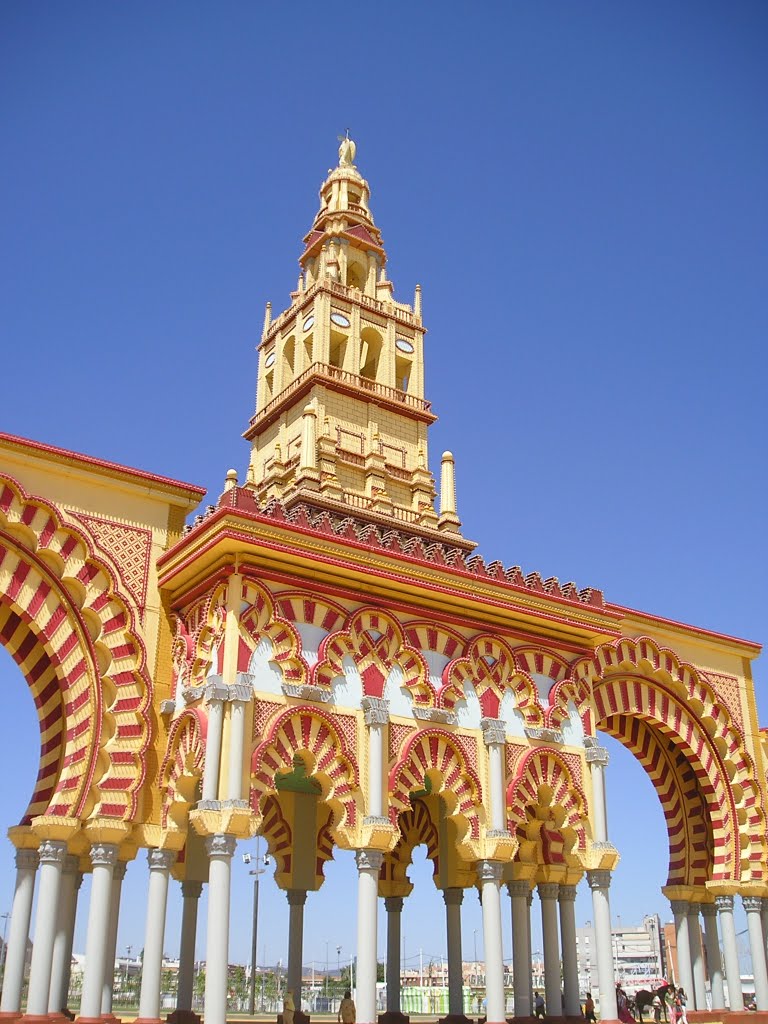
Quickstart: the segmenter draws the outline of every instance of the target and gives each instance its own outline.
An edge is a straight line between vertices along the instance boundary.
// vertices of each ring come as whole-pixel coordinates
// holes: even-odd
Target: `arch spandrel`
[[[45,809],[36,789],[35,816],[41,828],[57,820],[83,820],[93,817],[131,822],[141,817],[141,789],[146,777],[146,755],[151,738],[149,713],[152,689],[146,669],[144,646],[134,624],[134,608],[121,592],[119,574],[104,551],[98,551],[81,526],[70,523],[59,508],[40,498],[28,496],[17,482],[5,476],[0,479],[0,603],[24,623],[52,666],[61,697],[58,705],[52,690],[38,707],[44,741],[40,774],[48,769],[47,780],[52,781],[51,764],[58,759],[55,786]],[[55,745],[56,719],[63,715],[60,750],[54,755],[47,740]],[[35,673],[41,654],[31,667],[28,656],[22,655],[35,696]]]

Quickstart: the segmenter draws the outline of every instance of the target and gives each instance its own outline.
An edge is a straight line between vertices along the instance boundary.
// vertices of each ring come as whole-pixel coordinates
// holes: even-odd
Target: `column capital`
[[[464,892],[462,888],[458,887],[449,887],[442,890],[444,901],[446,905],[460,906],[463,902]]]
[[[610,889],[611,881],[611,871],[604,869],[587,870],[587,879],[590,890]]]
[[[700,910],[702,914],[705,918],[715,918],[717,909],[714,903],[702,903],[700,906]]]
[[[67,854],[67,846],[66,842],[51,840],[44,840],[40,845],[38,852],[39,860],[41,865],[45,863],[54,864],[63,864],[65,858]]]
[[[176,859],[176,851],[163,849],[151,848],[147,852],[148,862],[150,871],[161,870],[169,871]]]
[[[362,848],[357,850],[355,856],[358,871],[374,871],[377,873],[380,871],[384,855],[380,850]]]
[[[286,892],[287,901],[290,906],[304,906],[307,898],[307,890],[301,889],[288,889]]]
[[[531,894],[530,883],[526,880],[514,880],[507,883],[507,888],[509,895],[513,898],[523,896],[527,897]]]
[[[113,879],[122,882],[124,879],[126,874],[128,863],[127,861],[122,861],[118,860],[115,864],[113,872]]]
[[[761,897],[753,895],[742,895],[741,897],[744,908],[747,913],[754,912],[761,913],[763,901]]]
[[[500,882],[503,871],[503,866],[501,862],[488,860],[482,860],[478,862],[477,869],[478,878],[481,883],[488,882]]]
[[[389,721],[389,702],[387,699],[365,696],[361,700],[361,705],[364,715],[364,721],[367,726],[378,725],[386,725]]]
[[[220,677],[216,677],[216,681],[211,681],[204,687],[203,694],[206,703],[210,704],[217,701],[222,703],[228,699],[229,693],[229,687],[225,685],[220,681]]]
[[[764,913],[768,912],[768,898],[763,897],[762,902],[762,909],[763,913]]]
[[[734,905],[734,899],[733,895],[724,894],[715,896],[714,904],[718,912],[728,911],[732,912]]]
[[[690,905],[689,901],[683,900],[670,900],[670,905],[673,915],[687,915],[689,912]]]
[[[689,902],[687,912],[689,916],[692,915],[698,916],[700,912],[701,906],[698,902]]]
[[[539,896],[541,900],[550,899],[557,899],[559,894],[560,888],[559,883],[551,883],[539,883],[537,886]]]
[[[206,852],[210,858],[218,857],[227,858],[231,858],[235,853],[237,841],[234,836],[222,833],[217,833],[205,838],[205,844]]]
[[[502,720],[493,718],[482,718],[480,723],[483,735],[483,739],[486,746],[499,745],[504,745],[506,742],[506,728],[505,724]]]
[[[39,863],[39,856],[37,850],[21,849],[17,849],[15,856],[15,862],[17,870],[36,870]]]
[[[392,896],[384,898],[384,905],[387,912],[399,914],[402,912],[404,900],[403,897],[397,897]]]
[[[253,687],[245,683],[235,683],[227,687],[227,701],[234,704],[239,703],[245,704],[250,702],[254,696],[254,692]]]
[[[585,751],[586,760],[588,764],[602,767],[606,767],[609,763],[610,757],[608,750],[601,746],[596,745],[587,747]]]
[[[113,867],[117,861],[119,848],[116,844],[102,843],[93,843],[90,849],[90,859],[93,867],[100,866],[109,866]]]
[[[559,889],[558,898],[560,902],[575,902],[577,893],[577,889],[575,885],[568,885],[560,884]]]
[[[188,898],[199,899],[201,895],[203,883],[198,881],[183,881],[181,885],[182,898]]]

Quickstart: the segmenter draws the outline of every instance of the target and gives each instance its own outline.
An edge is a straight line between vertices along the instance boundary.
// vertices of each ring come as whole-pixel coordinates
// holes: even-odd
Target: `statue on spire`
[[[340,144],[339,149],[339,167],[354,167],[354,160],[356,152],[356,146],[354,142],[350,137],[349,132],[348,128],[344,136],[338,136]]]

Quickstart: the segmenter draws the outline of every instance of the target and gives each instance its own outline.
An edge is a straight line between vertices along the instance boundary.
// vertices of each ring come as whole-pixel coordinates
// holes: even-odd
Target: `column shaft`
[[[39,848],[40,870],[40,879],[31,967],[30,971],[27,1008],[27,1017],[42,1017],[47,1014],[50,988],[53,947],[55,936],[62,869],[66,851],[66,842],[45,840]]]
[[[401,919],[403,904],[403,897],[386,897],[385,902],[385,908],[387,912],[387,953],[386,976],[387,1010],[396,1012],[400,1011],[401,990],[400,985],[401,957]]]
[[[558,938],[558,926],[557,901],[559,885],[555,883],[539,883],[538,889],[541,905],[545,983],[545,995],[546,1013],[551,1016],[561,1017],[563,1012],[560,975],[560,952]]]
[[[699,920],[699,905],[691,902],[688,913],[688,930],[691,953],[691,960],[693,980],[693,994],[694,998],[691,1002],[691,1007],[700,1010],[706,1010],[706,997],[705,974],[701,932]]]
[[[677,986],[683,988],[690,1002],[694,999],[694,988],[690,937],[688,923],[688,916],[689,905],[687,901],[671,901],[671,906],[673,913],[675,925],[677,954],[678,976],[675,980]]]
[[[286,893],[289,905],[289,939],[287,981],[287,989],[292,992],[296,1009],[301,1011],[301,987],[303,948],[303,923],[304,907],[307,896],[307,890],[293,889]]]
[[[118,846],[111,844],[96,843],[91,846],[92,879],[86,941],[86,960],[79,1020],[96,1020],[100,1017],[106,965],[106,950],[109,933],[113,873],[118,854]]]
[[[489,767],[489,782],[491,810],[491,828],[496,831],[503,831],[506,826],[504,810],[505,809],[503,783],[504,773],[503,755],[505,745],[493,742],[488,745]]]
[[[169,878],[170,869],[175,859],[175,852],[161,849],[148,849],[149,875],[145,937],[138,1021],[159,1021],[163,949]]]
[[[616,998],[612,943],[611,918],[609,898],[610,872],[606,870],[593,870],[587,872],[588,883],[592,892],[593,916],[595,931],[596,961],[600,999],[600,1015],[602,1019],[616,1020],[618,1015]]]
[[[15,857],[16,867],[16,879],[5,956],[5,966],[0,1011],[4,1014],[16,1013],[20,1010],[24,971],[38,860],[38,852],[30,850],[17,850]]]
[[[177,994],[177,1010],[192,1010],[198,905],[203,883],[186,881],[181,884],[183,901]]]
[[[579,1017],[581,1012],[579,993],[578,960],[577,953],[575,908],[576,890],[575,886],[560,885],[558,897],[560,912],[560,929],[561,933],[564,1010],[566,1016]]]
[[[442,891],[446,908],[446,922],[448,966],[449,1014],[463,1015],[463,978],[462,955],[461,926],[461,906],[463,899],[463,888],[448,888]]]
[[[209,878],[206,956],[205,1003],[204,1016],[205,1024],[226,1024],[227,1000],[228,951],[230,900],[231,860],[236,847],[236,838],[223,834],[217,834],[206,839],[206,846],[209,858]]]
[[[118,861],[113,870],[109,925],[105,958],[105,970],[102,991],[102,1014],[107,1015],[112,1013],[119,919],[122,884],[126,873],[127,865],[125,861]]]
[[[742,900],[746,913],[755,988],[755,998],[758,1011],[768,1010],[768,971],[766,966],[765,945],[761,922],[762,901],[760,897],[752,896],[743,896]]]
[[[359,849],[356,854],[358,877],[357,947],[358,957],[357,998],[357,1016],[359,1024],[373,1024],[377,1019],[376,1004],[377,954],[377,923],[378,877],[383,857],[381,852],[373,850]]]
[[[609,760],[608,750],[598,746],[591,746],[586,749],[586,757],[590,767],[590,775],[593,791],[592,812],[594,836],[595,842],[604,843],[608,841],[607,817],[605,786],[605,769]]]
[[[728,990],[728,1006],[733,1013],[743,1010],[744,1006],[740,975],[740,968],[735,928],[733,916],[733,897],[729,895],[715,897],[715,905],[717,909],[723,945],[723,952],[725,971]]]
[[[228,764],[227,799],[234,801],[240,801],[242,797],[242,788],[245,724],[245,702],[240,700],[232,700],[230,706],[229,760]]]
[[[481,886],[484,948],[486,972],[486,1013],[488,1024],[502,1024],[506,1021],[502,944],[500,900],[500,882],[502,870],[501,864],[493,861],[481,861],[478,866],[478,874]]]
[[[207,704],[208,719],[206,739],[206,754],[201,798],[202,802],[209,802],[218,800],[219,777],[223,724],[223,699],[210,695]],[[211,686],[212,694],[220,688]]]
[[[51,977],[48,1008],[50,1012],[58,1012],[67,1007],[68,985],[73,933],[80,875],[78,858],[68,854],[64,861],[60,891],[60,897],[53,948]]]
[[[724,1009],[725,1004],[722,961],[717,929],[717,916],[714,904],[703,904],[701,908],[704,919],[705,928],[704,930],[708,969],[710,978],[712,1005],[713,1010]]]
[[[527,905],[526,925],[527,927],[527,947],[529,952],[529,956],[527,969],[528,989],[528,1001],[531,1008],[531,1012],[533,1012],[534,1002],[533,968],[532,961],[532,937],[531,910],[533,902],[533,891],[529,890],[526,901]]]
[[[529,885],[527,881],[517,881],[507,884],[511,899],[512,919],[513,966],[514,1003],[514,1016],[519,1017],[527,1017],[532,1015],[531,994],[531,954],[529,938],[530,922],[528,905]]]
[[[369,799],[368,804],[370,816],[381,817],[383,812],[383,741],[384,725],[377,723],[372,723],[369,728]]]

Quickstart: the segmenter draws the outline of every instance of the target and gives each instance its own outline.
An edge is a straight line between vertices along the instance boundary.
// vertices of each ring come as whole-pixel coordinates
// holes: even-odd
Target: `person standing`
[[[339,1024],[355,1024],[356,1018],[356,1009],[355,1004],[351,997],[351,990],[346,990],[339,1007],[337,1019]]]
[[[544,998],[538,990],[534,992],[534,1013],[537,1018],[545,1018],[545,1005]]]
[[[584,1006],[584,1013],[585,1021],[590,1022],[596,1022],[595,1009],[595,1004],[590,991],[587,991]]]

